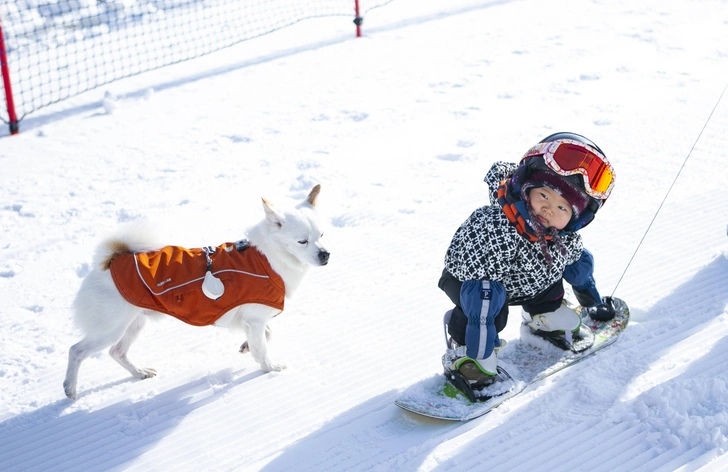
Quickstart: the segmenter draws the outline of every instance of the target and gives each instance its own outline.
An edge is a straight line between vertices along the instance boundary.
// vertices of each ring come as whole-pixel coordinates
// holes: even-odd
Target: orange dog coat
[[[236,249],[236,243],[226,243],[214,248],[199,248],[189,249],[177,246],[166,246],[156,251],[133,254],[120,254],[114,257],[110,264],[111,275],[118,290],[125,300],[136,306],[171,315],[191,325],[200,326],[211,325],[230,309],[246,303],[262,304],[282,311],[284,307],[285,287],[282,278],[273,271],[266,257],[254,248],[244,245],[240,250]],[[202,284],[208,268],[208,254],[211,261],[210,271],[224,284],[224,292],[218,300],[212,300],[203,293]]]

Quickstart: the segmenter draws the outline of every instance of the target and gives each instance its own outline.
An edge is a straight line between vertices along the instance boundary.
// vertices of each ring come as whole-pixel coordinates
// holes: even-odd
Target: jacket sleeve
[[[505,162],[501,161],[497,161],[491,166],[484,179],[488,186],[489,190],[490,205],[497,205],[497,191],[500,184],[503,180],[510,177],[518,166],[514,163]]]
[[[595,281],[593,277],[594,259],[592,254],[588,250],[584,248],[579,259],[575,262],[566,266],[564,273],[564,278],[572,287],[575,296],[580,304],[586,307],[590,307],[601,303],[601,297],[596,287]]]
[[[581,235],[576,232],[570,232],[561,236],[562,244],[567,248],[566,260],[566,264],[570,265],[578,262],[583,256],[584,247]],[[593,264],[593,258],[592,260],[592,266]]]

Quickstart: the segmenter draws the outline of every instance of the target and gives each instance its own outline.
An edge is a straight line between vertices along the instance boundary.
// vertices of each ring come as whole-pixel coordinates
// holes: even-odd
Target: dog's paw
[[[153,377],[157,375],[157,371],[155,369],[149,368],[140,368],[139,370],[138,368],[138,374],[135,376],[141,380]]]
[[[262,370],[267,373],[272,372],[279,372],[283,370],[287,367],[285,364],[281,364],[269,362],[265,362],[267,363],[262,363],[261,366]]]
[[[76,386],[75,384],[72,385],[68,382],[66,381],[63,383],[64,391],[67,397],[75,401],[77,397]]]

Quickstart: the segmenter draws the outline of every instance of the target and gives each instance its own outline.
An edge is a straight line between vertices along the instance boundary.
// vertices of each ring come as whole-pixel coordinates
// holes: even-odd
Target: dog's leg
[[[149,368],[138,368],[131,363],[127,356],[127,352],[131,345],[137,338],[141,330],[146,323],[146,319],[144,315],[138,315],[130,324],[121,338],[109,351],[110,356],[135,377],[140,379],[144,379],[152,377],[156,375],[156,370]]]
[[[244,354],[250,351],[249,344],[247,340],[241,345],[240,350],[240,352]],[[266,341],[270,341],[270,340],[272,336],[272,331],[270,327],[266,325],[265,329],[265,333]]]
[[[240,322],[247,336],[247,345],[255,361],[260,364],[262,370],[266,372],[285,370],[285,365],[275,363],[269,358],[266,337],[266,330],[268,322],[279,312],[266,306],[258,304],[245,304],[240,309]]]
[[[253,357],[260,365],[262,370],[267,372],[284,370],[286,366],[282,364],[273,363],[268,355],[267,344],[265,337],[265,324],[256,320],[246,322],[247,326],[246,330],[248,337],[248,346]]]
[[[72,399],[77,399],[77,381],[80,364],[90,355],[101,350],[109,344],[104,340],[94,339],[87,337],[70,348],[67,371],[63,385],[66,396]]]

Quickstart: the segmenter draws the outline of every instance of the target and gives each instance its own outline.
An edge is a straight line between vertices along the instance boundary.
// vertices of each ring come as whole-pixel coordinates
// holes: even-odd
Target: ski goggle
[[[608,198],[614,185],[614,169],[605,156],[594,149],[577,141],[565,139],[550,142],[540,143],[534,146],[523,156],[522,161],[530,157],[542,155],[547,166],[556,173],[563,176],[581,174],[583,178],[586,192],[592,197],[603,200]]]

